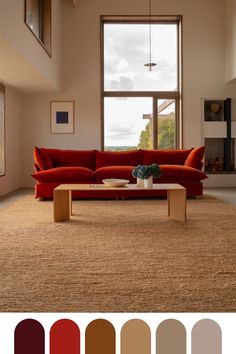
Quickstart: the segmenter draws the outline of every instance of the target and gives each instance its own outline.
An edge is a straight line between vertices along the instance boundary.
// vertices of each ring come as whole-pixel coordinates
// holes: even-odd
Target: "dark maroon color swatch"
[[[45,354],[45,335],[43,326],[37,321],[32,319],[27,319],[22,321],[16,326],[14,336],[14,354]]]

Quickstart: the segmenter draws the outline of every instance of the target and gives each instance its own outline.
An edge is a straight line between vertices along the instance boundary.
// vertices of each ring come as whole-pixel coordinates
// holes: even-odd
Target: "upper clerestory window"
[[[25,22],[28,27],[32,32],[43,47],[49,56],[51,56],[51,0],[25,0]]]

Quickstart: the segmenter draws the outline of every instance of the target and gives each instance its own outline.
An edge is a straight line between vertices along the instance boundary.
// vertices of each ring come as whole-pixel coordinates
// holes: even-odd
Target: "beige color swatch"
[[[221,329],[216,322],[212,320],[205,319],[201,320],[195,324],[192,330],[192,354],[222,354],[222,338]]]
[[[132,319],[125,323],[122,328],[121,333],[121,354],[151,354],[151,332],[149,327],[144,321],[137,319]]]
[[[186,332],[185,328],[182,323],[173,319],[169,319],[164,321],[158,326],[156,336],[156,354],[186,354]]]

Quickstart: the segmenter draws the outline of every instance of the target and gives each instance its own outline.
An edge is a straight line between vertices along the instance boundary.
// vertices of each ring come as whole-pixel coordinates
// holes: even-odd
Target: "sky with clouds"
[[[153,24],[151,28],[152,32],[152,62],[158,63],[154,70],[150,72],[143,65],[149,62],[149,24],[104,24],[104,75],[105,91],[172,91],[176,89],[177,85],[177,25]],[[143,119],[143,114],[151,114],[152,102],[150,98],[121,99],[107,98],[105,101],[105,146],[112,145],[137,145],[138,143],[140,132],[145,126],[147,121]]]

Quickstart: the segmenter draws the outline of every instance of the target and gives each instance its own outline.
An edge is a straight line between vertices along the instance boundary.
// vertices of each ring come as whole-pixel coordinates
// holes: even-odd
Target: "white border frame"
[[[51,101],[50,104],[50,126],[51,134],[73,134],[74,132],[74,101]],[[59,111],[64,111],[68,112],[69,118],[68,124],[57,124],[56,121],[56,113]]]

